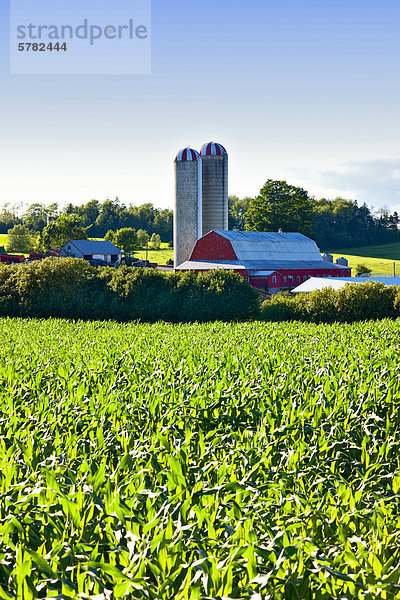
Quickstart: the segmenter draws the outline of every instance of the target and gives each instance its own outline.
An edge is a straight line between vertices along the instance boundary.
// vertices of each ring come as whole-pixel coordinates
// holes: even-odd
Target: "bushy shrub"
[[[73,258],[50,258],[24,265],[0,265],[0,316],[14,316],[59,317],[93,319],[137,320],[148,321],[167,320],[171,322],[243,319],[256,316],[259,307],[257,294],[241,276],[226,272],[209,272],[196,276],[193,272],[183,273],[166,273],[150,269],[123,267],[116,269],[91,267],[88,262]]]
[[[19,304],[19,296],[16,284],[15,272],[18,268],[16,265],[10,266],[4,264],[0,264],[0,316],[18,316],[20,311]]]
[[[399,288],[396,286],[386,286],[380,282],[366,282],[366,283],[347,285],[336,292],[335,305],[339,321],[350,322],[362,320],[388,318],[392,318],[396,316],[395,301]]]
[[[19,309],[21,315],[26,316],[48,317],[52,316],[78,318],[101,318],[108,310],[109,301],[106,283],[96,276],[98,271],[86,261],[72,258],[59,259],[55,258],[48,258],[42,261],[38,261],[25,265],[17,265],[11,268],[14,274],[15,284],[19,297]]]
[[[271,300],[265,300],[261,306],[261,319],[268,321],[277,321],[275,322],[284,321],[296,320],[299,318],[296,311],[296,298],[285,293],[279,293],[274,295]]]
[[[245,279],[233,272],[219,270],[221,271],[206,271],[197,275],[192,272],[187,272],[181,275],[177,281],[177,288],[179,296],[180,313],[185,321],[207,321],[215,319],[228,320],[237,320],[257,316],[259,312],[259,302],[257,292],[251,288]]]
[[[266,301],[262,304],[261,315],[263,319],[272,321],[300,320],[305,321],[330,323],[337,322],[351,322],[371,319],[392,318],[400,316],[400,288],[396,286],[386,286],[382,283],[369,281],[364,283],[354,284],[349,284],[337,290],[328,287],[308,294],[298,294],[293,297],[278,293],[271,301]]]
[[[363,264],[357,264],[355,267],[355,276],[365,275],[368,274],[372,273],[372,270]]]
[[[295,299],[297,318],[306,321],[331,323],[337,321],[337,310],[335,302],[337,292],[331,288],[328,287],[321,290],[317,290],[309,294],[298,294]]]
[[[113,293],[112,307],[115,318],[125,320],[139,319],[145,321],[168,320],[174,320],[176,309],[170,277],[161,272],[151,269],[122,267],[111,272],[111,276],[108,286]]]

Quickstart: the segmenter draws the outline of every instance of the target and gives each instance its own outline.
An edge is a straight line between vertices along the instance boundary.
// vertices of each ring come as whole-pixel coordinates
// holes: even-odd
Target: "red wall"
[[[253,273],[250,276],[250,283],[253,287],[262,288],[284,288],[289,287],[294,288],[304,282],[304,275],[308,280],[309,276],[316,277],[321,277],[325,276],[332,277],[351,277],[351,268],[347,269],[343,268],[339,270],[333,270],[321,268],[322,269],[303,269],[279,270],[279,272],[264,278],[255,277]],[[289,282],[289,275],[293,275],[293,282]],[[272,283],[272,277],[276,276],[276,283]],[[283,280],[283,276],[287,277],[286,283]],[[297,281],[297,276],[300,276],[300,282]]]
[[[229,240],[212,231],[197,241],[193,251],[189,260],[199,260],[197,261],[206,260],[237,260],[237,257],[233,249]]]

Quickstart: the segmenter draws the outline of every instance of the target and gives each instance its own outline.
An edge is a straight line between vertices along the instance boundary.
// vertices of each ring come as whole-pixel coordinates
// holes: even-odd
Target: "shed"
[[[86,260],[99,259],[103,260],[109,264],[113,264],[122,258],[122,252],[112,243],[108,241],[90,240],[71,240],[65,244],[61,250],[60,256],[65,257],[74,257]]]

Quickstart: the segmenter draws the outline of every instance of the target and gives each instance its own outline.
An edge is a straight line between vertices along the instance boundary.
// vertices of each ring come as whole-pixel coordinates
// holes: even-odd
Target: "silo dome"
[[[188,147],[179,151],[176,156],[175,160],[176,162],[187,161],[195,161],[200,160],[200,156],[198,152],[195,150]]]
[[[220,156],[227,155],[227,152],[225,148],[221,144],[212,142],[203,145],[200,152],[202,157],[203,156]]]

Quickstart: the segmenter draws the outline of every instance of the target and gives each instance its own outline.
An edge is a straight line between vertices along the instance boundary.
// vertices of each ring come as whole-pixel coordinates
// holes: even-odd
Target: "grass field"
[[[48,321],[1,319],[0,324],[0,499],[0,597],[29,600],[35,598],[182,600],[222,598],[270,600],[397,599],[400,593],[400,438],[399,321],[328,326],[260,323],[189,325]]]
[[[5,247],[7,242],[7,238],[8,238],[7,234],[0,234],[0,246],[1,246]]]
[[[168,247],[168,244],[162,244],[160,250],[155,251],[150,249],[148,252],[148,260],[151,262],[155,262],[161,265],[165,265],[168,259],[173,259],[174,255],[174,250]],[[134,255],[139,259],[144,260],[146,257],[146,250],[139,250],[141,251],[136,251]]]
[[[333,251],[334,260],[342,256],[348,259],[349,265],[354,268],[357,264],[362,264],[371,269],[375,273],[381,273],[394,274],[394,262],[395,264],[396,274],[400,275],[400,243],[387,244],[374,246],[368,246],[356,248],[351,248]]]
[[[147,257],[150,262],[154,262],[160,265],[166,265],[167,259],[173,259],[174,253],[173,249],[169,248],[167,243],[162,243],[160,249],[156,251],[148,249]],[[134,253],[135,258],[142,260],[146,259],[146,250],[139,250]],[[90,238],[93,239],[100,240],[100,238]]]
[[[355,255],[359,257],[369,257],[393,260],[400,260],[400,243],[393,243],[391,244],[387,244],[371,246],[367,246],[355,248],[349,248],[341,250],[335,250],[336,253],[342,252],[348,255]]]
[[[393,275],[394,271],[394,262],[395,266],[396,275],[400,275],[400,261],[395,261],[388,259],[384,259],[367,257],[358,255],[354,255],[343,253],[332,253],[334,257],[334,261],[338,258],[343,256],[345,258],[349,261],[349,267],[355,268],[356,265],[361,264],[372,270],[373,273],[389,274]],[[355,275],[354,269],[352,275]]]

